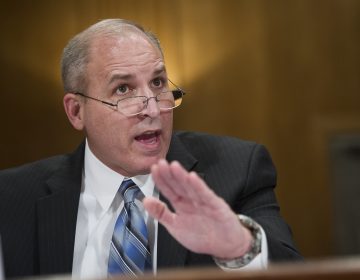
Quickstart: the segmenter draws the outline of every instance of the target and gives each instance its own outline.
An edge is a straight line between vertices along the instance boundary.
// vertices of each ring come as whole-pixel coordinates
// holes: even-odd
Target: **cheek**
[[[111,127],[110,123],[107,119],[106,116],[95,112],[94,113],[90,112],[87,112],[87,113],[84,120],[85,126],[88,133],[89,134],[98,135],[98,137],[109,135]]]
[[[126,153],[130,151],[131,147],[131,140],[129,131],[131,128],[124,125],[115,125],[108,127],[108,134],[109,135],[105,136],[104,142],[105,140],[108,144],[110,149],[111,146],[114,149],[121,150],[122,153]]]
[[[169,148],[170,142],[171,142],[173,126],[173,115],[174,114],[171,113],[167,114],[162,117],[162,123],[163,133],[162,142],[163,140],[162,149],[162,157],[165,157]]]
[[[171,135],[172,134],[173,120],[173,113],[171,112],[168,113],[162,116],[162,121],[163,127],[167,136]]]
[[[116,112],[114,112],[104,106],[104,108],[90,108],[93,110],[87,110],[84,115],[85,130],[88,136],[92,138],[97,142],[106,146],[109,148],[113,147],[115,145],[124,145],[128,140],[129,131],[131,131],[132,124],[128,123],[130,122],[121,118],[123,117]]]
[[[103,127],[100,127],[100,132],[107,133],[107,135],[103,137],[109,139],[104,141],[111,141],[111,145],[113,146],[117,146],[125,150],[128,149],[132,139],[131,134],[136,124],[128,120],[125,120],[117,118],[110,118],[108,119],[103,121]]]

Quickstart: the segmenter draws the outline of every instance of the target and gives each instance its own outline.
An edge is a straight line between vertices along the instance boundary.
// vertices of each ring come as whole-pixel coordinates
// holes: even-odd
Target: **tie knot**
[[[130,179],[127,179],[123,181],[119,189],[119,191],[124,200],[125,203],[134,202],[135,197],[136,198],[140,198],[139,196],[141,192],[138,186]]]

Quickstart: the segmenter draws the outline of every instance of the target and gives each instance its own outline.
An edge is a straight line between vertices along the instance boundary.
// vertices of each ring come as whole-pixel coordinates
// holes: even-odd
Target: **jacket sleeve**
[[[298,260],[303,259],[294,244],[292,237],[291,229],[283,219],[280,214],[280,209],[275,196],[274,189],[276,185],[276,172],[270,156],[266,149],[261,145],[255,144],[250,156],[245,187],[237,203],[235,211],[248,216],[252,218],[260,224],[266,233],[268,244],[269,261],[285,261]]]

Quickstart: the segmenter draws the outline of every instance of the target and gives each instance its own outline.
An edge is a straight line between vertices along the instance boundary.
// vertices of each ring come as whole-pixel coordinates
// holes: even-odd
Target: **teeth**
[[[137,136],[136,139],[140,141],[149,141],[156,142],[156,139],[159,133],[156,131],[149,131],[145,132]]]
[[[157,135],[157,132],[155,131],[151,131],[153,132],[146,132],[142,134],[144,135],[148,135],[146,136],[151,135],[155,135],[153,136]]]

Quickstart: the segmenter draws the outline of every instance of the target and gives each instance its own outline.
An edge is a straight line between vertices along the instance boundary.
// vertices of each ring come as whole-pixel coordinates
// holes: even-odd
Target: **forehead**
[[[109,90],[118,85],[119,82],[130,82],[135,88],[135,83],[147,83],[156,76],[161,75],[166,75],[165,67],[161,51],[151,43],[147,37],[143,34],[132,32],[131,33],[106,35],[96,37],[91,44],[89,50],[88,62],[86,67],[87,79],[87,85],[95,90],[98,86],[104,91]]]
[[[163,60],[162,53],[145,35],[139,32],[125,32],[120,34],[104,35],[95,37],[90,44],[89,57],[89,62],[103,64],[103,66],[110,64],[115,64],[121,66],[138,66],[145,65],[152,62],[162,62]]]

